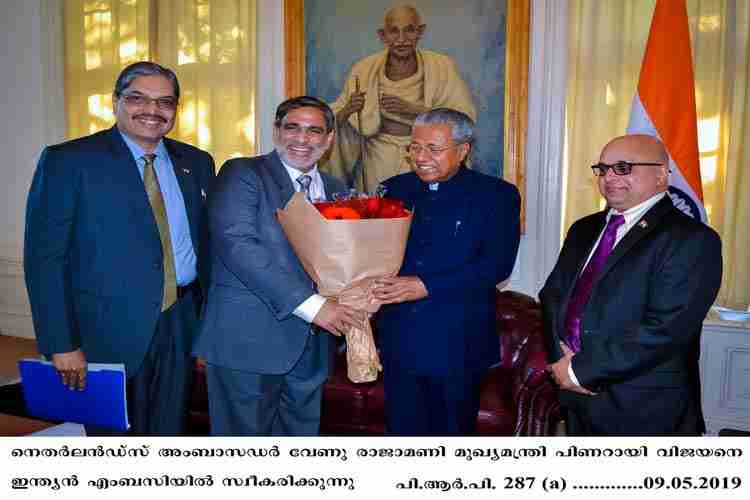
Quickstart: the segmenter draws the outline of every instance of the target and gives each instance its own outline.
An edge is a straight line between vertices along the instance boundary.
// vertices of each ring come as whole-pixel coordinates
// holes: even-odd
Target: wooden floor
[[[17,365],[18,360],[31,357],[39,357],[35,340],[8,336],[0,335],[0,386],[17,383],[19,376]]]

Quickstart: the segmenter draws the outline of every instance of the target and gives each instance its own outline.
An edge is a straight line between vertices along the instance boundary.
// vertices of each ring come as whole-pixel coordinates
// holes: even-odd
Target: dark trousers
[[[143,436],[176,436],[183,433],[192,371],[191,345],[197,325],[196,298],[193,291],[189,291],[170,308],[160,314],[152,340],[139,371],[127,381],[127,394],[128,416],[131,427],[126,435]],[[86,425],[87,435],[95,436],[118,435],[111,431]]]
[[[578,414],[572,409],[563,407],[566,431],[566,436],[572,437],[587,436],[701,436],[704,430],[701,419],[697,417],[695,411],[689,411],[683,414],[674,428],[666,428],[657,424],[652,427],[648,427],[648,422],[642,422],[639,426],[639,417],[636,404],[634,404],[631,416],[625,409],[616,419],[604,417],[593,420],[589,417],[585,418]]]
[[[289,373],[277,375],[260,374],[242,370],[236,370],[212,364],[207,364],[206,371],[209,399],[209,410],[212,436],[314,436],[319,434],[322,389],[328,375],[331,353],[321,345],[321,339],[314,335],[309,337],[302,355]]]
[[[476,421],[479,405],[480,387],[484,372],[467,373],[459,376],[421,376],[401,373],[397,370],[384,370],[386,425],[388,435],[415,436],[469,436],[475,433]]]

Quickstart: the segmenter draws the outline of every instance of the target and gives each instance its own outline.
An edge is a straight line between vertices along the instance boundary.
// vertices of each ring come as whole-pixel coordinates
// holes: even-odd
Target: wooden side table
[[[23,436],[54,426],[54,423],[28,418],[14,416],[6,414],[0,413],[0,436]]]
[[[20,359],[39,356],[36,341],[32,339],[0,335],[0,385],[4,385],[17,383],[19,379],[19,375],[17,363]]]

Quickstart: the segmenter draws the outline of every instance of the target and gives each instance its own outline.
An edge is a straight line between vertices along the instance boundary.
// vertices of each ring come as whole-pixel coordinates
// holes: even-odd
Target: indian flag
[[[634,98],[627,133],[652,135],[659,138],[665,145],[670,157],[670,181],[669,194],[676,207],[691,216],[704,222],[707,220],[703,202],[702,186],[700,177],[694,80],[687,12],[684,0],[657,0],[639,79],[637,92]]]

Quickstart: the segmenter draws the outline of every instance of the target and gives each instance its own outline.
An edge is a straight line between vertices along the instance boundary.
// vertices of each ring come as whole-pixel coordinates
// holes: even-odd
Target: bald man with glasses
[[[700,435],[705,429],[701,408],[698,360],[702,323],[720,288],[722,271],[721,242],[714,230],[679,211],[666,193],[669,183],[669,156],[661,142],[647,135],[632,135],[615,138],[603,148],[599,162],[592,167],[600,192],[607,202],[605,210],[577,221],[569,230],[557,263],[540,293],[547,341],[552,360],[547,369],[560,388],[560,402],[566,410],[567,435],[627,435],[631,436]]]

